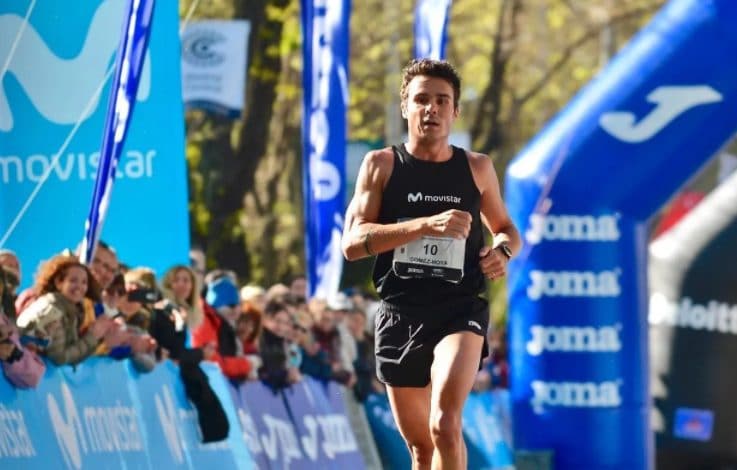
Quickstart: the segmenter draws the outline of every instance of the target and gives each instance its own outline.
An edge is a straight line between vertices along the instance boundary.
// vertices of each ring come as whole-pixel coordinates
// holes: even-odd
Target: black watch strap
[[[507,260],[511,260],[513,254],[511,250],[511,249],[506,242],[504,242],[499,244],[499,245],[495,248],[500,250],[502,254],[506,256]]]

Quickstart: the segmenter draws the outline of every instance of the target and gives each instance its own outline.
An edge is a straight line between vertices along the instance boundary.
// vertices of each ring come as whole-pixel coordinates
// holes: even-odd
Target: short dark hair
[[[453,87],[454,101],[454,108],[458,109],[461,93],[461,80],[455,68],[448,62],[444,60],[424,59],[413,59],[404,68],[402,74],[402,82],[400,90],[400,98],[403,103],[407,101],[409,83],[417,76],[427,76],[446,80]]]

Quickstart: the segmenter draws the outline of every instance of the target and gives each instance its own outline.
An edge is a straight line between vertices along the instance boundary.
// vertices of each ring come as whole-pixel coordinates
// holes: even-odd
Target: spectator
[[[125,277],[128,294],[126,301],[121,303],[121,310],[127,310],[126,303],[137,303],[142,309],[139,314],[141,320],[149,322],[149,330],[160,346],[160,357],[167,357],[179,363],[180,377],[184,385],[186,395],[196,408],[201,435],[205,443],[223,440],[228,436],[229,424],[222,405],[209,384],[209,380],[198,364],[204,359],[214,360],[215,350],[211,348],[195,348],[191,349],[186,347],[186,325],[183,314],[176,307],[166,300],[162,300],[156,285],[155,274],[148,268],[134,268],[125,273]]]
[[[85,297],[97,302],[100,298],[99,287],[86,266],[81,264],[75,256],[58,255],[43,264],[38,275],[33,289],[41,296],[18,316],[17,324],[25,334],[50,340],[49,345],[41,351],[57,365],[78,363],[92,355],[104,336],[115,327],[115,323],[108,317],[102,316],[95,319],[84,333],[79,334],[84,314],[82,303]]]
[[[21,267],[18,257],[13,251],[6,249],[0,249],[0,265],[5,271],[6,290],[14,300],[17,295],[16,290],[22,278]]]
[[[265,291],[263,287],[256,285],[246,285],[240,289],[240,297],[243,308],[248,304],[249,304],[262,312],[265,307],[266,301]]]
[[[244,355],[254,355],[258,354],[258,346],[260,337],[262,330],[262,311],[252,305],[247,303],[242,308],[241,313],[238,318],[236,324],[236,333],[241,344]]]
[[[218,363],[224,375],[232,381],[239,382],[248,379],[250,374],[257,369],[252,362],[242,356],[243,352],[242,347],[236,336],[235,323],[240,312],[238,291],[230,276],[222,272],[222,277],[211,277],[208,273],[208,278],[213,279],[207,286],[206,302],[203,306],[204,319],[201,325],[193,331],[192,338],[193,345],[209,351],[208,355],[210,359]]]
[[[326,354],[331,367],[332,373],[331,378],[337,382],[348,387],[352,387],[355,383],[355,377],[352,366],[353,358],[349,359],[342,355],[343,347],[343,337],[339,331],[336,316],[336,311],[327,307],[324,301],[313,300],[310,305],[315,321],[312,330],[313,336],[320,347]]]
[[[302,303],[306,302],[307,294],[307,281],[304,275],[300,274],[293,277],[291,281],[289,286],[290,290],[292,296],[297,302]]]
[[[15,313],[7,309],[14,309],[10,291],[7,287],[7,278],[8,274],[0,265],[0,361],[5,376],[16,388],[32,388],[37,386],[45,372],[45,364],[35,353],[32,349],[22,346],[18,331],[13,321]]]
[[[353,388],[356,399],[360,402],[364,402],[370,393],[374,392],[374,384],[376,380],[376,374],[373,338],[366,333],[366,315],[364,311],[359,308],[354,308],[349,314],[346,319],[346,325],[356,343],[357,353],[354,363],[354,368],[356,376],[356,382]]]
[[[302,358],[300,366],[300,372],[321,381],[326,382],[330,380],[334,380],[332,367],[327,354],[315,340],[313,333],[314,322],[311,314],[305,310],[298,310],[295,314],[294,318],[296,334],[295,335],[295,342],[300,348]]]
[[[203,313],[200,304],[200,287],[195,272],[189,267],[182,265],[176,265],[168,270],[163,279],[162,284],[164,296],[180,309],[178,310],[185,314],[186,324],[191,331],[203,322]]]
[[[291,361],[291,351],[288,344],[287,337],[293,327],[291,318],[284,303],[273,301],[269,301],[266,306],[264,313],[264,330],[262,334],[259,347],[263,364],[258,371],[259,379],[274,389],[286,387],[301,380],[301,375],[298,368]]]
[[[354,373],[353,366],[357,356],[356,342],[348,329],[346,319],[346,315],[354,309],[355,305],[344,293],[339,292],[329,298],[327,302],[327,309],[334,312],[336,327],[340,336],[340,348],[339,355],[342,367],[349,372]]]

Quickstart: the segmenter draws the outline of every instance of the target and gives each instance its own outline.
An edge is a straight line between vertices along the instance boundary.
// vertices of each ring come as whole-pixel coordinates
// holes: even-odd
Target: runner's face
[[[408,131],[411,137],[422,142],[431,142],[447,140],[453,123],[458,115],[458,109],[454,106],[453,89],[450,83],[443,79],[439,78],[423,76],[417,76],[412,79],[407,88],[408,94],[407,101],[402,104],[402,115],[408,122]]]

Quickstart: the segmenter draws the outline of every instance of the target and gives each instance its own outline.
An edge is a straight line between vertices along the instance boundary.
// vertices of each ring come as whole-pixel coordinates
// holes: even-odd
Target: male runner
[[[404,70],[400,93],[402,115],[408,122],[408,143],[369,152],[365,157],[358,175],[355,193],[347,211],[342,244],[345,257],[350,260],[377,255],[373,278],[382,302],[375,320],[377,368],[378,377],[386,384],[394,417],[411,453],[414,469],[466,470],[467,456],[461,430],[461,412],[482,358],[489,314],[487,301],[480,297],[485,291],[485,278],[497,279],[505,275],[507,262],[520,248],[520,238],[504,206],[492,161],[486,156],[449,145],[448,139],[452,124],[459,114],[460,80],[455,70],[448,62],[424,59],[411,61]],[[485,246],[482,222],[493,235],[493,246]]]

